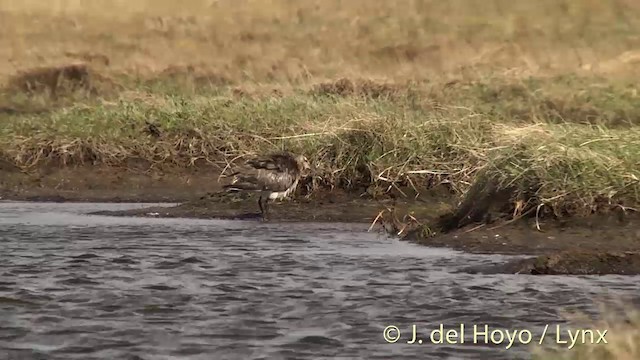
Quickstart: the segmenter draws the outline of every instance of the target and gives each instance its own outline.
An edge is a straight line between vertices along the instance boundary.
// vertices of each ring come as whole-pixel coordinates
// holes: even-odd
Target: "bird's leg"
[[[264,219],[267,219],[269,214],[269,198],[267,197],[265,201],[264,207],[265,209],[265,214]]]
[[[262,204],[262,196],[261,194],[258,200],[258,204],[260,209],[261,215],[263,218],[264,220],[265,215]]]

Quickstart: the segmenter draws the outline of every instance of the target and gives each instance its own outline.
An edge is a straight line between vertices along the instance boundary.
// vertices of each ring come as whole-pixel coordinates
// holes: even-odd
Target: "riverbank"
[[[431,247],[446,247],[473,253],[520,255],[530,255],[530,258],[492,266],[466,269],[473,273],[569,274],[640,274],[640,214],[620,208],[607,214],[600,213],[585,217],[556,218],[547,216],[522,218],[515,221],[504,214],[490,221],[473,222],[461,227],[444,231],[437,226],[460,209],[458,196],[443,185],[415,193],[409,186],[386,194],[378,194],[369,192],[319,189],[311,191],[308,180],[301,185],[294,199],[273,203],[270,222],[350,222],[368,225],[383,211],[382,218],[371,230],[384,233],[402,230],[401,238]],[[94,214],[115,216],[168,217],[261,221],[256,199],[250,195],[221,193],[221,184],[213,167],[182,173],[167,169],[163,172],[156,170],[150,173],[103,167],[78,167],[28,173],[17,171],[5,171],[1,181],[2,198],[6,200],[91,202],[176,202],[180,205],[168,207],[164,206],[122,211],[106,211]],[[389,209],[393,209],[396,223],[391,220]],[[408,213],[417,221],[409,220]]]
[[[608,87],[593,89],[594,78],[576,78],[560,86],[557,78],[516,82],[501,80],[455,84],[393,85],[344,79],[303,87],[286,95],[238,94],[228,87],[208,88],[208,95],[149,92],[143,97],[124,92],[112,98],[91,97],[73,105],[59,105],[37,115],[22,110],[2,115],[5,126],[0,133],[0,196],[8,200],[180,202],[176,208],[149,209],[113,215],[256,219],[256,199],[237,199],[216,195],[222,185],[217,180],[230,164],[257,154],[284,148],[307,155],[313,166],[312,174],[302,182],[296,200],[273,206],[273,221],[340,221],[371,223],[383,209],[394,207],[399,221],[392,221],[389,213],[382,213],[383,224],[409,240],[432,246],[444,246],[471,252],[538,255],[544,258],[484,271],[555,274],[640,273],[637,211],[640,200],[640,139],[636,130],[640,112],[632,89],[604,81]],[[582,98],[563,98],[559,93],[581,89]],[[470,110],[456,107],[455,102],[469,104]],[[564,110],[562,122],[558,120],[558,109]],[[619,102],[603,101],[613,95]],[[559,257],[576,261],[556,261]]]

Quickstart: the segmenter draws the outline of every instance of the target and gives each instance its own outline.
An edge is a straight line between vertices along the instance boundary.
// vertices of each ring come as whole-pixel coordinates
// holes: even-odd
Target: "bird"
[[[268,218],[268,204],[269,200],[283,199],[289,196],[295,191],[302,176],[305,171],[310,170],[310,165],[308,159],[303,155],[298,155],[288,151],[282,151],[260,156],[248,160],[227,177],[231,177],[231,182],[223,187],[227,192],[236,192],[240,191],[260,193],[258,203],[263,221]]]

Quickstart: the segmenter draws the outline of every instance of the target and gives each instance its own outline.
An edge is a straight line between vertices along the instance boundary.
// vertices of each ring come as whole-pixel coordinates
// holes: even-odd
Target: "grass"
[[[528,105],[527,116],[516,121],[511,114],[513,101],[507,96],[491,102],[473,94],[487,92],[486,84],[473,84],[453,91],[449,104],[424,101],[428,96],[410,88],[396,89],[380,96],[319,94],[318,89],[326,90],[326,85],[281,96],[258,96],[234,95],[232,91],[200,95],[130,93],[93,105],[76,104],[43,114],[23,114],[6,117],[0,133],[0,149],[4,157],[21,167],[29,168],[49,163],[73,165],[80,163],[122,165],[130,158],[181,167],[220,162],[242,156],[285,148],[307,154],[317,166],[323,184],[342,187],[401,184],[423,186],[428,182],[449,180],[461,194],[480,170],[485,169],[499,176],[503,185],[523,189],[533,183],[538,186],[538,201],[563,211],[590,211],[603,201],[629,201],[634,204],[640,200],[640,133],[633,131],[636,113],[634,100],[623,101],[624,89],[608,91],[620,91],[619,101],[595,114],[590,124],[586,118],[562,119],[557,110],[540,110],[538,102],[518,102],[519,110]],[[159,139],[149,134],[147,122],[155,124],[161,131]],[[589,108],[593,105],[576,99],[567,108]],[[477,103],[461,108],[455,104],[463,101],[474,98]],[[518,86],[530,96],[534,96],[538,89]],[[426,92],[441,93],[440,89],[421,89]]]
[[[1,28],[5,35],[0,41],[0,77],[11,76],[18,70],[63,64],[73,61],[87,61],[107,72],[155,76],[165,71],[192,68],[198,74],[216,75],[217,79],[235,83],[254,82],[272,82],[298,84],[313,80],[342,77],[382,77],[397,80],[472,77],[495,73],[514,75],[586,71],[613,74],[635,73],[640,29],[640,8],[633,0],[541,0],[534,3],[526,0],[491,0],[487,3],[470,0],[439,1],[423,0],[378,1],[374,4],[367,0],[309,0],[301,2],[286,0],[247,0],[240,2],[228,0],[190,0],[178,3],[165,0],[112,1],[102,0],[87,2],[60,0],[45,5],[35,0],[19,1],[1,0],[0,6],[3,10]]]
[[[640,314],[636,311],[629,310],[628,306],[621,317],[610,311],[605,312],[602,320],[595,322],[591,320],[573,320],[567,325],[562,327],[566,329],[570,328],[574,332],[579,329],[592,330],[595,335],[593,342],[597,342],[599,337],[595,330],[602,332],[606,330],[605,338],[606,342],[593,343],[587,334],[584,343],[580,337],[573,349],[567,349],[568,344],[542,347],[537,345],[533,347],[534,360],[571,360],[575,359],[594,360],[628,360],[637,359],[640,355]],[[562,337],[565,341],[568,336],[566,332]]]
[[[527,200],[559,215],[585,214],[622,204],[630,208],[640,204],[640,105],[636,82],[640,57],[640,8],[632,1],[493,1],[478,3],[470,0],[374,2],[364,1],[189,1],[179,4],[166,1],[96,1],[89,3],[58,1],[46,8],[35,1],[12,2],[0,0],[0,27],[7,36],[0,38],[0,157],[26,170],[51,165],[101,164],[124,167],[132,158],[153,166],[187,167],[220,164],[251,154],[283,148],[305,153],[316,164],[318,185],[347,188],[405,186],[426,187],[445,182],[461,195],[482,171],[491,173],[503,187],[513,189],[512,208],[528,189],[536,188]],[[153,136],[150,123],[160,128],[161,137]]]

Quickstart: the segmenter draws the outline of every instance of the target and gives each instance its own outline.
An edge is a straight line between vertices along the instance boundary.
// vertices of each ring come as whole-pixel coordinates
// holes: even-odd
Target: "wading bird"
[[[232,178],[230,184],[224,186],[225,190],[231,192],[243,191],[260,193],[258,203],[263,220],[267,218],[268,214],[268,200],[283,199],[292,194],[296,189],[303,172],[310,169],[309,163],[306,157],[302,155],[297,155],[284,151],[248,160],[248,161],[228,176]]]

